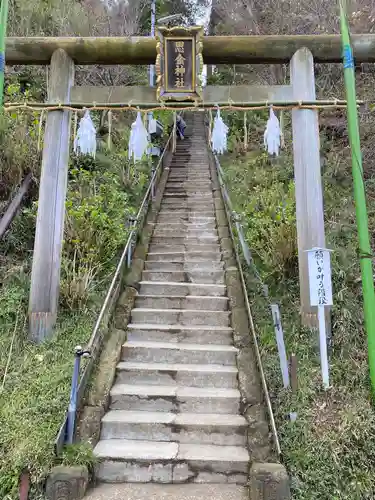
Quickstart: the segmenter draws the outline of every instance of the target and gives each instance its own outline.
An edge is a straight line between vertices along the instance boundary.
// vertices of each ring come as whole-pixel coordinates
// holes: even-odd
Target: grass
[[[1,384],[0,401],[0,448],[2,452],[0,456],[0,498],[13,498],[16,494],[20,472],[25,468],[29,469],[34,483],[39,482],[55,461],[53,444],[67,407],[67,397],[69,393],[72,372],[73,350],[77,343],[85,343],[90,336],[95,314],[66,313],[61,316],[53,339],[40,346],[33,345],[27,341],[26,322],[25,285],[10,275],[4,280],[0,293],[1,308],[0,317],[0,348]],[[3,368],[7,365],[9,355],[10,361],[6,374]]]
[[[126,222],[128,216],[136,212],[144,193],[151,170],[148,163],[134,164],[127,160],[127,142],[125,133],[120,135],[114,152],[99,151],[95,161],[88,158],[73,158],[69,174],[60,288],[60,307],[57,327],[52,339],[38,346],[29,342],[27,328],[27,311],[37,204],[29,201],[15,220],[9,233],[0,246],[0,430],[0,499],[16,500],[20,474],[25,468],[29,469],[33,486],[32,498],[38,498],[42,494],[43,480],[51,467],[57,463],[92,465],[92,451],[81,446],[67,449],[58,460],[54,454],[54,442],[68,405],[75,346],[85,344],[89,338],[117,262],[117,256],[125,244],[129,230]]]
[[[352,189],[350,155],[346,144],[336,138],[332,141],[323,136],[324,166],[323,178],[327,245],[334,250],[332,261],[334,304],[332,311],[332,337],[329,345],[331,388],[327,393],[322,390],[317,333],[301,326],[299,315],[299,299],[292,156],[290,151],[291,137],[286,137],[289,146],[279,159],[270,161],[265,153],[256,150],[260,137],[253,138],[252,152],[245,154],[231,144],[232,153],[222,159],[222,165],[226,173],[228,186],[236,211],[242,215],[246,237],[263,280],[269,287],[271,299],[279,303],[288,354],[295,353],[298,361],[298,392],[283,389],[274,331],[268,306],[252,269],[247,270],[248,288],[281,443],[283,460],[290,474],[294,500],[365,500],[375,498],[375,436],[374,431],[375,415],[371,401],[367,359],[367,346],[363,323],[360,271],[357,253],[357,236]],[[375,192],[371,176],[368,171],[366,187],[370,202],[370,229],[375,227],[375,219],[371,205]],[[297,411],[298,417],[295,423],[290,422],[289,414]]]

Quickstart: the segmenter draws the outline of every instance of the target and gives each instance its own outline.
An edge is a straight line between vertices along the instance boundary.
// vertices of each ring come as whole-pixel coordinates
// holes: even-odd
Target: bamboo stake
[[[1,0],[0,13],[0,109],[3,103],[4,83],[5,59],[5,45],[7,25],[8,15],[8,0]]]
[[[245,152],[247,151],[248,147],[248,137],[247,120],[247,115],[245,111],[244,116],[244,148]]]
[[[359,129],[359,123],[356,105],[356,95],[354,63],[347,17],[346,7],[343,0],[340,0],[340,18],[342,38],[344,66],[344,72],[347,102],[348,125],[349,137],[352,155],[352,168],[358,232],[359,250],[362,279],[365,327],[367,332],[368,344],[368,352],[370,376],[373,397],[375,398],[375,298],[372,259],[373,258],[369,235],[365,188],[363,176],[362,158]]]

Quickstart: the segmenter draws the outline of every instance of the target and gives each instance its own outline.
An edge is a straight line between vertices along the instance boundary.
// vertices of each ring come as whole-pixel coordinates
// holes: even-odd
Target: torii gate
[[[160,106],[155,89],[146,87],[98,87],[74,85],[74,65],[155,64],[157,53],[155,39],[147,37],[57,38],[8,38],[6,42],[6,61],[8,65],[50,65],[48,104],[69,104],[73,107],[84,107],[93,104],[116,107],[119,103],[143,106]],[[311,104],[316,103],[314,63],[342,63],[340,35],[319,36],[211,36],[203,38],[203,58],[205,64],[290,64],[291,81],[289,85],[273,86],[208,86],[203,91],[203,99],[199,107],[220,104],[239,103],[250,108],[260,103],[295,104],[302,101]],[[30,337],[39,342],[51,335],[57,316],[68,165],[70,132],[70,111],[58,110],[48,112],[44,145],[30,295]],[[310,326],[316,325],[316,313],[310,306],[306,249],[324,247],[325,243],[318,118],[317,110],[295,108],[292,112],[299,268],[302,324]],[[375,35],[355,35],[352,41],[357,62],[375,62]]]

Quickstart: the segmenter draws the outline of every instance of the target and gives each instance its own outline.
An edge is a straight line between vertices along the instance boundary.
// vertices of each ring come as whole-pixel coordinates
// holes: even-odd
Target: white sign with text
[[[309,282],[310,292],[310,305],[318,307],[319,337],[322,378],[324,388],[327,390],[329,387],[329,368],[327,346],[325,312],[325,307],[333,305],[331,273],[330,254],[330,250],[322,248],[314,248],[308,251],[308,257]]]
[[[311,306],[333,306],[331,273],[330,254],[330,249],[314,248],[308,251],[308,267],[309,275],[310,297],[310,302]]]

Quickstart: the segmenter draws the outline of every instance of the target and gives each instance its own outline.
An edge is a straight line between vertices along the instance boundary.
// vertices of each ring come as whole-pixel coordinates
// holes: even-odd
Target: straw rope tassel
[[[284,112],[282,109],[280,112],[280,145],[281,149],[284,149],[285,147],[284,127]]]
[[[245,111],[244,116],[244,151],[247,152],[248,148],[248,137],[247,120],[247,114]]]
[[[112,110],[109,110],[108,113],[108,141],[107,146],[108,144],[108,149],[111,150],[112,142],[111,138],[112,130]]]
[[[38,136],[37,147],[37,151],[39,152],[41,151],[42,133],[43,126],[43,122],[45,115],[44,109],[41,113],[39,121],[38,130]]]
[[[210,108],[209,110],[209,124],[208,137],[209,141],[208,141],[211,148],[212,131],[213,118],[212,114],[212,110]]]
[[[77,132],[78,120],[78,113],[76,110],[74,114],[73,132],[73,144],[75,144]]]

